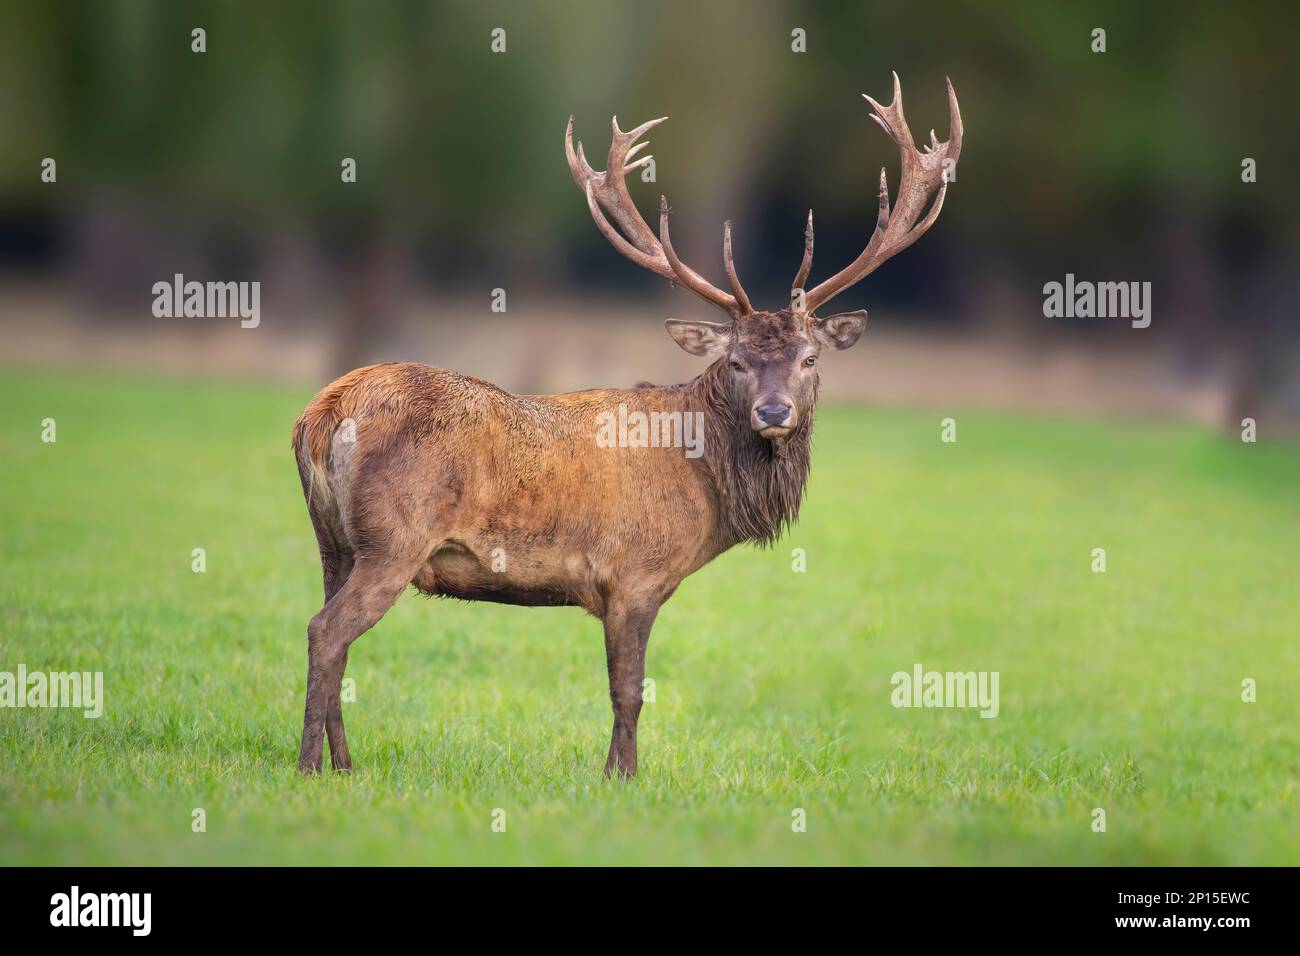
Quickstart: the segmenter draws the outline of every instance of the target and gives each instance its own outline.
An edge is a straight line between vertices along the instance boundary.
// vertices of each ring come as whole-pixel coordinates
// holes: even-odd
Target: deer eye
[[[807,367],[811,367],[816,364],[817,358],[815,355],[810,355],[804,360],[803,365]]]

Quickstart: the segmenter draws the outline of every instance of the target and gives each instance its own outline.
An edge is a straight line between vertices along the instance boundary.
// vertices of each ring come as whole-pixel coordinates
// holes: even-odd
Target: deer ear
[[[681,348],[694,355],[708,357],[716,357],[724,352],[729,346],[731,337],[731,326],[727,324],[669,319],[665,323],[668,332]]]
[[[865,310],[816,318],[813,329],[814,334],[823,344],[839,350],[847,349],[856,343],[865,330],[868,314]]]

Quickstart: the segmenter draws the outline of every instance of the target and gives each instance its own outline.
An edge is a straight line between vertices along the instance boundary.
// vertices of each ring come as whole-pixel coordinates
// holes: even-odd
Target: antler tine
[[[728,260],[728,277],[739,294],[734,297],[715,287],[676,257],[667,239],[666,204],[661,219],[661,242],[638,211],[627,188],[625,176],[653,160],[649,154],[633,160],[633,156],[646,147],[648,142],[637,142],[644,134],[665,121],[667,116],[651,120],[629,131],[620,130],[616,116],[612,118],[612,134],[606,169],[598,172],[589,165],[581,142],[574,144],[573,119],[570,115],[566,128],[565,141],[566,158],[574,181],[585,194],[589,210],[598,229],[619,252],[638,265],[690,290],[733,316],[750,310],[749,302],[734,275],[734,268]]]
[[[738,315],[739,307],[736,298],[717,289],[688,267],[683,264],[674,251],[671,241],[668,224],[668,205],[665,196],[661,196],[660,217],[660,244],[673,272],[682,285],[699,296],[731,314],[733,318]]]
[[[810,273],[813,259],[814,236],[813,219],[813,212],[810,208],[808,215],[805,230],[804,252],[800,267],[792,285],[792,289],[804,289],[807,280]]]
[[[596,176],[595,172],[586,161],[585,156],[581,155],[581,143],[575,151],[573,136],[573,128],[574,118],[571,113],[567,121],[565,137],[565,145],[566,159],[572,176],[576,184],[581,189],[585,188],[585,184],[589,178]]]
[[[878,191],[878,215],[876,227],[877,231],[883,231],[888,224],[891,211],[886,170],[883,166],[880,173],[880,179]]]
[[[885,261],[908,247],[933,225],[941,209],[947,186],[946,169],[960,157],[963,127],[957,100],[951,82],[947,81],[950,121],[949,140],[941,143],[931,130],[930,143],[922,150],[917,149],[904,115],[901,83],[894,72],[892,101],[885,107],[868,95],[863,95],[874,111],[871,117],[898,146],[900,157],[900,177],[896,203],[891,211],[885,169],[881,171],[877,222],[866,247],[853,263],[812,290],[804,299],[810,312],[867,276]]]
[[[728,219],[724,224],[724,240],[723,244],[724,266],[733,295],[739,307],[739,314],[744,315],[752,313],[753,309],[750,301],[740,281],[735,268],[732,249],[731,223]]]
[[[893,95],[890,103],[886,108],[867,94],[861,95],[870,104],[875,112],[871,119],[881,126],[892,139],[902,147],[914,148],[915,145],[904,115],[901,84],[896,72],[892,72],[893,86]]]
[[[642,135],[664,122],[668,117],[661,117],[642,124],[631,131],[625,133],[620,130],[616,115],[612,120],[613,130],[607,164],[607,172],[616,168],[620,170],[619,182],[634,169],[644,166],[652,160],[652,156],[648,154],[632,162],[628,162],[633,155],[649,145],[649,141],[636,142]]]
[[[619,128],[616,115],[612,120],[613,141],[611,145],[611,156],[615,149],[615,143],[624,146],[632,144],[647,132],[666,121],[668,117],[662,117],[648,121],[626,133]]]
[[[655,272],[660,272],[661,260],[641,251],[629,242],[609,223],[594,196],[592,184],[588,181],[584,187],[590,213],[599,230],[618,251],[638,265]],[[664,259],[662,264],[667,264]]]
[[[950,134],[948,146],[952,158],[956,160],[960,152],[964,130],[957,99],[950,78],[945,77],[949,105],[950,121]],[[936,144],[936,150],[940,144]]]

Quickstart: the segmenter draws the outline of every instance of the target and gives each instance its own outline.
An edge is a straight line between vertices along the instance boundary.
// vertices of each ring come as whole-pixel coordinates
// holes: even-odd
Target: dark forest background
[[[1298,18],[1294,4],[717,2],[652,3],[202,2],[6,2],[0,39],[0,300],[14,353],[67,359],[63,349],[27,342],[89,324],[101,335],[151,329],[149,286],[178,272],[200,278],[262,280],[264,323],[273,333],[325,344],[311,376],[399,353],[413,358],[409,328],[442,330],[445,341],[487,321],[490,289],[509,290],[511,322],[586,315],[580,305],[684,315],[697,305],[616,255],[596,231],[563,163],[562,130],[570,112],[593,160],[604,155],[613,113],[627,126],[666,113],[672,120],[652,133],[658,182],[631,184],[644,213],[666,192],[675,210],[674,236],[686,260],[720,283],[720,223],[733,219],[739,270],[757,304],[783,304],[800,253],[805,210],[817,211],[816,281],[856,256],[872,225],[878,167],[896,184],[897,158],[858,94],[888,99],[891,68],[900,72],[914,136],[947,135],[943,78],[951,75],[965,116],[966,142],[958,177],[936,229],[836,305],[865,306],[901,333],[1012,343],[1024,352],[1064,343],[1099,362],[1118,352],[1156,353],[1189,382],[1216,382],[1228,420],[1262,402],[1299,414],[1297,280],[1300,240],[1294,61]],[[1153,327],[1135,331],[1122,321],[1045,319],[1041,286],[1064,277],[1153,282]],[[40,182],[42,158],[58,159],[58,184]],[[358,182],[340,183],[341,158],[357,159]],[[206,29],[207,53],[191,52],[191,29]],[[506,29],[506,53],[491,52],[491,30]],[[1258,182],[1242,183],[1243,159],[1256,160]],[[793,29],[805,30],[807,53],[791,51]],[[1092,30],[1106,30],[1106,53],[1093,53]]]

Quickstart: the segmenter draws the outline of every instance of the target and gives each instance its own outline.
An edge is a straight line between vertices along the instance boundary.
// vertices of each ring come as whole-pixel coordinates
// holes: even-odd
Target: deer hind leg
[[[612,602],[604,618],[606,651],[610,693],[614,719],[609,751],[604,770],[606,778],[616,773],[622,778],[631,778],[637,773],[637,727],[642,701],[646,650],[651,629],[658,610],[658,605],[628,607]]]
[[[383,556],[357,558],[346,580],[308,625],[308,652],[309,660],[303,734],[299,760],[299,771],[305,773],[319,772],[322,765],[323,736],[328,723],[332,765],[339,770],[351,769],[342,721],[340,695],[348,648],[355,639],[379,621],[396,601],[423,561],[421,556],[399,559]]]
[[[347,771],[351,769],[351,763],[347,745],[341,707],[341,686],[342,676],[346,669],[347,653],[345,649],[340,674],[339,687],[329,697],[326,707],[326,731],[328,739],[332,768],[337,771]],[[339,556],[332,582],[328,575],[325,582],[326,602],[330,600],[348,580],[355,562],[354,557],[350,551],[342,551]]]
[[[348,580],[355,563],[355,556],[346,541],[341,542],[329,517],[318,512],[317,508],[311,507],[310,511],[319,547],[323,578],[324,600],[327,604]],[[331,764],[335,770],[350,770],[350,763],[341,711],[341,694],[331,695],[326,706],[326,731],[330,745]],[[344,657],[344,670],[346,667],[346,651]]]

